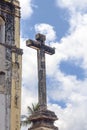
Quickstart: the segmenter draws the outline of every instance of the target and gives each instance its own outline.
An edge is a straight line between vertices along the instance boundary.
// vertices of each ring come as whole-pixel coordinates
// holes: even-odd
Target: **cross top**
[[[38,33],[39,34],[36,34],[35,38],[36,40],[42,42],[40,43],[44,43],[46,39],[46,36],[42,34]]]
[[[46,36],[42,34],[38,33],[37,35],[36,33],[35,39],[37,40],[32,40],[30,39],[26,41],[26,46],[30,47],[34,49],[39,50],[42,48],[43,48],[44,52],[50,55],[56,54],[55,53],[55,48],[53,48],[47,45],[45,45]]]

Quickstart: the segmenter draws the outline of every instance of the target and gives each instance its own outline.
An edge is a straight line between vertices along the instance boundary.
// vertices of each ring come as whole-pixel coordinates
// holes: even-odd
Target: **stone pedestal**
[[[39,111],[35,112],[32,116],[31,115],[29,119],[32,123],[32,126],[27,130],[57,130],[59,129],[55,126],[54,125],[54,121],[56,121],[58,119],[54,112],[47,110],[43,110],[45,111]]]

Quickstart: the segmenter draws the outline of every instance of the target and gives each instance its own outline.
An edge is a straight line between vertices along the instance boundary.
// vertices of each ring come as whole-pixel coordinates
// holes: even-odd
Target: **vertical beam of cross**
[[[55,49],[49,46],[45,45],[45,41],[46,39],[45,35],[40,34],[36,34],[36,40],[31,40],[31,39],[26,41],[26,44],[27,46],[37,50],[37,54],[38,66],[38,97],[40,110],[46,110],[47,108],[47,101],[46,86],[46,75],[45,60],[45,53],[49,54],[51,55],[55,53]]]
[[[46,76],[45,63],[45,56],[44,49],[42,48],[39,50],[37,50],[38,65],[38,91],[39,95],[38,96],[40,107],[41,111],[42,109],[46,109],[47,107],[47,103],[46,99],[47,101],[46,94]]]

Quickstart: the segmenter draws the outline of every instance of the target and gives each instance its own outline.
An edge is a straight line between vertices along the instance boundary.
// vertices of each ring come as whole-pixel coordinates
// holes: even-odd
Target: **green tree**
[[[29,105],[27,108],[28,112],[28,116],[25,116],[24,114],[24,118],[25,119],[21,120],[21,125],[24,125],[22,126],[26,125],[26,126],[32,123],[31,122],[29,119],[29,117],[37,111],[39,110],[39,104],[38,103],[36,104],[32,104],[31,108]]]

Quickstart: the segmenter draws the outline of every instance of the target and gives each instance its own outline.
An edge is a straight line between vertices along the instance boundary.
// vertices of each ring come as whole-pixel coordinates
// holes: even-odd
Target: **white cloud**
[[[87,15],[86,13],[76,12],[77,13],[74,12],[72,16],[70,17],[69,21],[70,25],[69,34],[67,34],[67,36],[62,38],[60,42],[62,44],[57,43],[55,44],[54,42],[54,45],[56,49],[56,53],[53,57],[52,62],[51,59],[52,57],[48,58],[50,57],[48,55],[47,70],[48,74],[56,78],[53,79],[56,79],[56,82],[52,85],[52,91],[50,88],[49,95],[50,97],[48,98],[51,98],[57,101],[59,100],[61,101],[62,100],[65,102],[66,106],[67,107],[63,109],[57,105],[51,104],[49,106],[50,109],[55,111],[59,118],[59,120],[55,123],[59,128],[61,130],[70,130],[68,129],[75,130],[82,130],[82,129],[86,130],[87,128],[87,124],[86,119],[87,113],[86,111],[87,107],[86,103],[87,101],[87,97],[86,93],[87,89],[87,75],[85,75],[85,79],[82,81],[76,79],[76,76],[72,76],[68,75],[68,76],[61,72],[59,68],[57,67],[59,66],[61,61],[64,60],[73,60],[73,62],[84,69],[87,74],[87,57],[86,59],[87,51],[86,52],[87,44],[87,35],[86,37],[87,29]],[[77,11],[76,10],[77,7],[81,9],[80,11],[83,9],[81,8],[86,6],[85,5],[85,4],[79,1],[64,1],[60,1],[65,5],[60,5],[70,9],[71,7],[76,9],[73,11]],[[50,62],[54,63],[54,67],[53,64],[51,66]],[[75,3],[76,2],[76,5],[74,5]],[[79,6],[81,6],[82,3],[82,7]],[[50,72],[51,70],[52,72],[52,73]],[[58,80],[58,83],[55,83],[57,82]],[[85,1],[86,2],[87,4],[87,1]],[[77,2],[78,2],[78,6],[77,3]]]
[[[69,16],[67,19],[67,17],[66,18],[70,24],[70,30],[73,29],[75,29],[76,26],[78,26],[78,22],[83,22],[85,19],[86,24],[87,22],[86,18],[87,20],[87,15],[86,17],[87,13],[87,0],[82,1],[80,0],[72,0],[74,1],[70,0],[65,1],[67,0],[56,0],[56,2],[57,6],[68,10],[67,12],[68,14],[66,16],[68,15],[69,13],[70,19]]]
[[[58,5],[59,6],[63,8],[66,8],[72,11],[83,11],[87,10],[86,7],[87,9],[87,0],[81,1],[83,0],[66,0],[68,1],[64,0],[56,0],[56,1]]]
[[[33,103],[37,103],[37,96],[36,98],[37,95],[33,92],[28,90],[30,89],[28,87],[27,89],[25,85],[23,88],[22,86],[22,107],[21,111],[22,115],[28,115],[27,107],[32,105],[32,103],[35,104]],[[33,86],[28,86],[31,87]]]
[[[28,39],[25,39],[21,38],[21,47],[23,50],[23,54],[22,61],[23,59],[22,72],[22,80],[23,78],[22,83],[23,87],[22,88],[22,113],[23,115],[26,111],[25,110],[27,107],[29,105],[35,102],[36,102],[37,90],[36,91],[37,87],[37,55],[36,51],[26,46],[26,40]]]
[[[87,57],[86,59],[87,51],[86,52],[87,44],[87,39],[86,34],[87,26],[86,19],[86,15],[84,15],[78,22],[78,24],[67,36],[62,38],[59,45],[59,43],[53,43],[52,46],[54,46],[56,49],[56,53],[52,56],[47,55],[46,57],[47,67],[47,74],[52,77],[57,81],[55,82],[54,80],[53,84],[50,89],[48,94],[49,98],[53,99],[54,100],[59,101],[63,100],[65,103],[67,108],[63,109],[59,106],[56,104],[48,104],[50,109],[53,111],[55,111],[59,119],[55,124],[59,127],[60,130],[70,130],[68,129],[75,130],[82,130],[84,127],[84,130],[86,130],[87,128],[86,118],[87,116],[87,111],[86,113],[87,107],[86,103],[87,101],[87,93],[86,95],[87,89],[87,81],[86,77],[84,81],[78,81],[76,78],[76,76],[69,76],[63,74],[59,69],[60,62],[63,60],[71,60],[73,59],[75,63],[76,64],[81,67],[86,71],[87,71]],[[25,67],[23,67],[23,77],[31,77],[30,80],[25,80],[26,84],[31,84],[36,81],[35,80],[37,76],[37,75],[33,75],[32,72],[35,71],[36,71],[36,67],[35,63],[36,62],[37,62],[35,59],[36,56],[35,49],[32,53],[32,49],[31,49],[24,47],[24,59],[23,63]],[[25,97],[22,102],[26,104],[25,107],[28,106],[28,99],[30,104],[33,102],[35,102],[35,97],[32,95],[35,95],[35,83],[31,92],[27,91],[30,89],[23,88],[23,96],[21,97]],[[25,110],[25,109],[22,105],[22,112],[26,111]],[[52,33],[53,31],[55,35],[55,31],[52,28]],[[31,59],[33,58],[35,62],[33,63],[32,65],[33,60]],[[55,83],[58,82],[60,83],[58,84]],[[30,61],[29,63],[28,65],[28,61]],[[50,33],[50,30],[49,32],[46,33]],[[35,72],[34,72],[34,74],[37,73]],[[27,68],[27,71],[26,69],[24,68]],[[30,71],[28,71],[29,68]],[[80,61],[81,59],[81,63]]]
[[[87,35],[86,37],[87,31],[87,15],[86,13],[82,13],[80,12],[87,4],[87,0],[82,1],[78,0],[68,1],[63,0],[59,1],[62,7],[65,7],[74,10],[69,20],[70,26],[69,32],[66,36],[61,39],[60,43],[56,42],[55,43],[56,37],[56,32],[54,31],[54,27],[48,24],[36,24],[35,27],[36,32],[38,32],[46,34],[47,40],[47,42],[51,42],[51,45],[55,47],[56,49],[56,53],[52,56],[46,55],[46,57],[47,75],[48,75],[54,79],[53,82],[50,87],[51,88],[48,92],[48,98],[51,98],[56,101],[60,101],[62,100],[66,103],[66,108],[62,108],[56,104],[48,104],[49,108],[53,111],[55,111],[59,118],[59,120],[55,123],[59,128],[61,130],[87,130],[87,124],[86,120],[87,116],[87,103],[86,105],[87,99],[87,75],[85,75],[85,76],[84,80],[77,80],[76,76],[66,75],[62,72],[61,71],[59,67],[61,62],[61,61],[65,60],[66,61],[71,60],[78,66],[82,67],[82,69],[86,71],[84,72],[87,74]],[[29,88],[25,87],[25,89],[23,86],[22,101],[22,113],[25,113],[26,109],[26,107],[36,100],[36,93],[35,89],[37,82],[37,59],[35,50],[30,49],[26,47],[23,45],[24,52],[23,59],[23,82],[28,86],[29,84]],[[25,40],[22,39],[22,43],[24,44]],[[32,92],[31,90],[30,86],[31,88],[32,86]],[[78,8],[80,11],[77,11]],[[47,100],[50,101],[50,99]]]
[[[86,103],[87,101],[87,93],[86,95],[87,89],[87,81],[86,76],[84,80],[84,81],[77,80],[76,77],[77,76],[66,75],[60,71],[59,66],[62,60],[73,60],[75,64],[76,64],[81,67],[86,71],[87,71],[87,57],[86,59],[87,53],[86,49],[87,47],[87,38],[86,34],[87,27],[86,14],[82,15],[81,14],[79,19],[78,17],[78,22],[74,22],[74,29],[70,30],[72,31],[69,30],[69,34],[61,39],[60,43],[56,42],[50,44],[56,48],[56,53],[52,56],[46,55],[47,71],[47,75],[51,76],[55,79],[53,83],[52,85],[51,83],[51,88],[48,93],[49,98],[54,100],[59,101],[63,100],[65,102],[66,106],[66,108],[62,109],[61,107],[56,104],[50,104],[49,107],[52,111],[55,111],[59,118],[59,120],[55,123],[59,128],[61,130],[70,130],[68,129],[75,130],[82,130],[84,127],[84,130],[86,130],[87,128],[87,121],[86,123],[87,111],[86,113],[87,107]],[[25,55],[24,53],[23,63],[25,67],[23,67],[23,77],[25,77],[27,84],[32,84],[33,82],[35,83],[37,75],[36,76],[32,74],[33,70],[35,75],[36,73],[35,67],[37,69],[35,62],[37,62],[35,58],[36,56],[35,49],[34,51],[31,49],[23,47],[24,49]],[[25,106],[29,105],[28,104],[28,99],[30,103],[34,102],[35,98],[34,98],[33,94],[29,94],[33,92],[31,92],[28,94],[27,90],[25,87],[26,90],[23,90],[23,97],[25,97],[25,101],[23,98],[23,102],[25,102]],[[38,32],[42,33],[44,29],[43,27],[38,30],[35,31],[40,31]],[[35,89],[34,91],[35,85],[34,83],[32,90],[35,95]],[[50,30],[49,28],[49,32],[47,28],[46,35],[50,34]],[[53,34],[55,34],[55,31],[51,27]],[[55,35],[51,35],[53,36],[52,41],[55,39]],[[29,57],[32,56],[34,60],[34,62],[33,62],[32,58]],[[26,79],[30,77],[32,77],[28,80]],[[77,18],[77,17],[73,20],[75,21]],[[38,29],[40,27],[42,27],[38,25]],[[50,38],[51,37],[48,37],[48,41]],[[71,23],[71,29],[72,27],[73,23],[72,25]],[[28,65],[28,61],[30,61],[29,63]],[[28,73],[28,69],[30,70]],[[30,74],[30,75],[28,74],[29,72]],[[23,108],[24,110],[26,109],[24,108]],[[56,79],[56,83],[55,81]]]
[[[22,71],[23,75],[23,79],[29,80],[27,81],[32,84],[32,81],[34,84],[33,79],[38,79],[36,78],[37,76],[37,52],[34,50],[26,46],[26,40],[28,39],[25,39],[21,38],[21,48],[23,48],[23,59],[22,57],[23,61],[23,67],[22,65],[23,71],[23,73]],[[32,78],[29,78],[30,77]]]
[[[70,32],[70,34],[63,38],[62,37],[60,45],[59,43],[53,43],[53,45],[51,45],[56,47],[56,51],[55,55],[52,56],[46,55],[47,69],[47,73],[48,75],[53,77],[56,81],[56,82],[54,81],[53,85],[50,86],[52,87],[49,91],[48,96],[54,100],[63,100],[65,103],[67,108],[63,109],[57,105],[51,104],[50,103],[49,109],[52,109],[50,110],[55,111],[59,118],[59,120],[55,123],[59,128],[61,130],[70,130],[68,129],[75,130],[82,130],[84,127],[84,130],[86,130],[87,129],[87,125],[86,120],[87,114],[86,110],[87,106],[85,102],[87,101],[87,95],[86,97],[87,87],[87,79],[86,79],[83,81],[78,81],[76,78],[76,76],[68,76],[61,72],[58,67],[59,67],[61,61],[64,60],[71,60],[73,59],[75,63],[76,64],[86,70],[87,68],[87,59],[86,57],[87,53],[86,49],[87,47],[86,40],[87,42],[86,34],[87,26],[85,18],[84,17],[79,20],[78,19],[78,24],[75,28],[75,29]],[[35,83],[37,75],[32,75],[37,73],[35,69],[36,68],[37,69],[35,62],[37,62],[36,60],[36,56],[35,49],[33,52],[33,50],[23,46],[24,50],[23,63],[23,77],[25,77],[25,79],[28,85],[33,85],[32,87],[32,91],[31,91],[28,93],[29,88],[23,88],[23,93],[22,97],[25,97],[22,102],[23,105],[25,101],[25,105],[21,107],[23,108],[22,113],[24,113],[26,106],[30,105],[33,102],[35,102],[35,84],[33,84],[34,82]],[[32,57],[34,59],[34,63],[32,59]],[[55,32],[56,31],[52,30],[53,31]],[[35,71],[34,72],[34,73],[31,72]],[[49,30],[48,33],[50,32]],[[81,59],[81,63],[80,61]],[[29,68],[29,72],[28,70]],[[27,78],[28,76],[28,80]],[[59,81],[59,85],[58,83]],[[84,113],[85,111],[85,115]]]
[[[50,103],[49,107],[52,111],[54,110],[58,116],[59,118],[58,122],[57,120],[55,124],[55,125],[59,127],[60,130],[70,130],[68,129],[75,130],[80,130],[84,129],[85,130],[87,129],[87,125],[86,118],[87,114],[86,109],[87,109],[87,105],[85,104],[81,105],[83,104],[79,104],[78,106],[73,106],[72,104],[68,104],[66,108],[65,109],[61,109],[60,107],[55,104],[53,104],[51,105]]]
[[[25,19],[31,16],[33,12],[32,5],[32,0],[18,0],[20,1],[21,11],[22,19]]]

